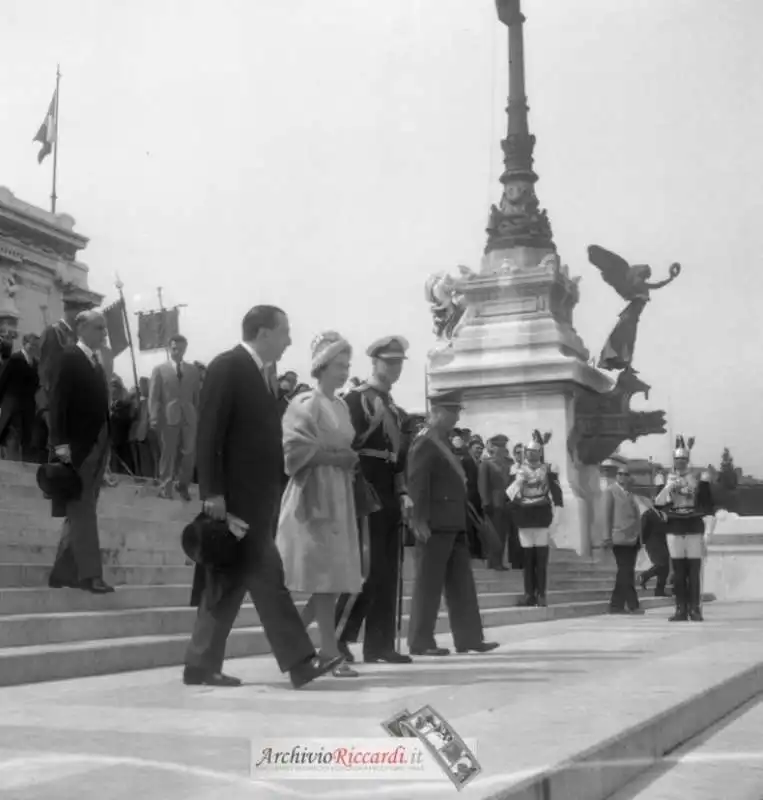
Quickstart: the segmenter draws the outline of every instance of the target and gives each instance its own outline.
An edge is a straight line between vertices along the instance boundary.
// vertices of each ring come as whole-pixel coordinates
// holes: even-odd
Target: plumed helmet
[[[675,449],[673,455],[674,460],[677,459],[686,459],[687,461],[690,459],[691,451],[695,442],[695,437],[689,437],[686,441],[683,435],[677,435],[675,442]]]
[[[537,429],[532,432],[532,436],[530,442],[525,446],[525,450],[528,451],[533,450],[543,452],[545,446],[550,440],[552,435],[549,431],[542,435]]]

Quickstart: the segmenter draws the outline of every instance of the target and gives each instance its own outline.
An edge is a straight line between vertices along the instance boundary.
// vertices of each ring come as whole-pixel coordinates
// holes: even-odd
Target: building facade
[[[9,189],[0,186],[0,338],[14,340],[16,349],[22,336],[27,333],[41,333],[46,326],[62,317],[65,299],[87,300],[99,306],[104,296],[90,290],[88,282],[88,267],[78,259],[78,254],[88,245],[88,239],[74,230],[75,220],[67,214],[54,214],[17,199]]]

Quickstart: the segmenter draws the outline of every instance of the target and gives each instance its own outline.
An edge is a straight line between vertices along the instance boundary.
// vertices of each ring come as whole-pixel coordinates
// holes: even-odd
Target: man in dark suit
[[[22,340],[22,350],[12,355],[0,370],[0,446],[6,446],[9,460],[30,460],[30,448],[35,419],[36,407],[35,396],[39,386],[38,369],[36,360],[39,348],[39,337],[35,334],[26,334]]]
[[[57,557],[49,578],[51,588],[75,587],[97,594],[111,593],[114,589],[103,581],[97,518],[97,503],[109,452],[108,439],[109,397],[104,373],[98,354],[104,343],[107,329],[103,315],[96,310],[79,313],[75,324],[78,340],[76,345],[66,347],[58,358],[51,381],[49,416],[50,422],[50,442],[58,458],[73,465],[82,481],[81,497],[68,503]]]
[[[241,344],[215,358],[209,365],[202,392],[197,437],[197,462],[200,493],[207,516],[220,520],[235,518],[233,527],[245,528],[241,568],[223,573],[206,570],[202,575],[198,614],[187,652],[183,680],[188,685],[237,686],[241,681],[222,673],[226,642],[245,595],[249,591],[280,670],[289,673],[295,689],[332,670],[341,660],[317,656],[284,582],[283,566],[274,541],[283,472],[282,430],[275,373],[276,364],[291,342],[288,318],[284,312],[272,306],[256,306],[243,319]]]
[[[431,409],[429,429],[415,440],[409,454],[408,487],[413,506],[412,524],[416,545],[416,573],[408,638],[410,652],[414,655],[447,656],[449,651],[436,645],[435,630],[443,588],[455,647],[460,654],[471,651],[485,653],[498,647],[497,643],[485,642],[467,540],[467,481],[461,460],[451,449],[449,437],[459,417],[462,402],[456,392],[448,392],[430,398]]]

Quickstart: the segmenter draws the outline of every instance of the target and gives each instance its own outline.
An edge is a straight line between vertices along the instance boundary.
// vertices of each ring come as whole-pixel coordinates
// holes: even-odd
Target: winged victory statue
[[[650,298],[650,291],[665,287],[681,274],[681,264],[673,263],[669,269],[669,278],[655,283],[648,282],[652,275],[651,267],[644,264],[631,265],[618,255],[599,246],[594,245],[588,248],[588,256],[591,263],[601,271],[603,279],[629,304],[621,313],[617,322],[602,350],[599,361],[599,367],[608,370],[632,370],[632,364],[639,320],[644,309]]]

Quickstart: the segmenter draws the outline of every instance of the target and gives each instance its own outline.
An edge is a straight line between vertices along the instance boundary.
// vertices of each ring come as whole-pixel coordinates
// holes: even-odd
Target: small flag
[[[142,352],[161,349],[168,347],[170,338],[179,333],[179,308],[174,308],[138,314],[138,330],[139,350]]]
[[[128,339],[125,320],[125,309],[124,300],[121,299],[104,309],[104,316],[106,321],[110,346],[114,359],[128,348]]]
[[[57,136],[57,121],[56,117],[57,95],[57,90],[55,90],[45,118],[33,140],[35,142],[40,142],[42,146],[38,154],[38,163],[42,163],[45,157],[51,153]]]

